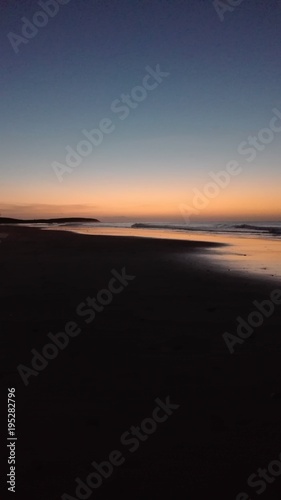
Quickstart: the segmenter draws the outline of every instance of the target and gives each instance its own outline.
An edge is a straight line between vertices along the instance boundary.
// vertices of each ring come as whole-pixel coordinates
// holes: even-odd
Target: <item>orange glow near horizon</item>
[[[191,220],[224,220],[228,219],[255,220],[276,220],[281,218],[281,201],[279,184],[275,182],[273,187],[271,183],[251,185],[249,181],[243,184],[244,178],[238,183],[233,182],[227,189],[220,189],[215,198],[206,197],[205,202],[196,205],[196,201],[194,193],[195,188],[203,194],[204,186],[190,181],[189,185],[169,182],[166,179],[162,181],[147,183],[143,180],[135,183],[131,180],[125,184],[121,182],[99,183],[99,186],[78,182],[73,178],[71,182],[60,185],[51,184],[45,188],[39,185],[18,186],[11,192],[11,186],[2,187],[0,212],[2,217],[34,218],[39,217],[92,217],[100,219],[107,218],[137,220],[183,220],[181,209],[183,205],[186,210],[195,208],[197,212],[191,211]]]

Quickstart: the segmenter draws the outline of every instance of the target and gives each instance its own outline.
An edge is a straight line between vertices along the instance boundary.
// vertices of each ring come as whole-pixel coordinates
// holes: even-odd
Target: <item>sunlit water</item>
[[[281,223],[253,225],[238,224],[234,225],[221,224],[185,226],[150,224],[123,224],[87,224],[79,225],[75,224],[55,226],[48,226],[48,229],[65,230],[77,233],[90,235],[143,237],[192,241],[200,241],[220,243],[225,245],[212,250],[208,255],[216,265],[221,266],[229,271],[237,271],[245,273],[253,273],[281,281]]]

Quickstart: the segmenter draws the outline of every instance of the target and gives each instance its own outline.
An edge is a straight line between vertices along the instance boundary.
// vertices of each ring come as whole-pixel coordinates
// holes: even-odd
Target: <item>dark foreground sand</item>
[[[91,463],[105,461],[112,450],[120,450],[125,460],[89,499],[161,499],[166,497],[180,499],[235,499],[241,491],[247,492],[252,500],[261,497],[246,484],[249,476],[278,458],[281,452],[281,307],[242,345],[237,345],[234,354],[230,354],[222,338],[225,329],[235,334],[237,316],[247,317],[254,309],[252,301],[267,299],[277,284],[215,270],[207,259],[212,247],[199,242],[169,241],[147,239],[85,236],[58,232],[44,232],[37,229],[5,226],[0,230],[9,235],[0,245],[1,295],[0,305],[1,357],[1,398],[3,442],[2,471],[6,471],[6,399],[8,386],[16,387],[17,405],[17,492],[14,498],[34,500],[60,499],[65,492],[75,499],[76,477],[84,480],[94,470]],[[27,388],[16,371],[19,363],[31,367],[31,348],[41,352],[48,339],[46,334],[62,332],[69,321],[76,321],[83,330],[37,377],[31,376]],[[123,267],[136,278],[88,325],[76,312],[77,306],[89,296],[94,298],[100,290],[107,287],[113,269],[120,272]],[[165,400],[167,396],[180,407],[132,454],[120,441],[121,434],[152,416],[158,398]],[[281,481],[281,475],[262,494],[263,499],[280,499]],[[177,261],[176,254],[186,254],[186,260]],[[5,483],[0,497],[6,498]]]

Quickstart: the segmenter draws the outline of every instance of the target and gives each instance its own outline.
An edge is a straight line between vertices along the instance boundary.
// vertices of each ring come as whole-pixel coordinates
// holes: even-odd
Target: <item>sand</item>
[[[91,463],[105,461],[113,450],[120,450],[125,460],[88,498],[158,499],[165,497],[200,499],[235,499],[242,490],[252,499],[257,497],[256,490],[247,486],[248,477],[277,458],[281,451],[281,368],[280,305],[269,319],[230,354],[222,335],[226,331],[236,335],[237,315],[246,318],[255,308],[252,301],[268,299],[277,282],[226,272],[210,263],[208,256],[217,245],[197,242],[81,235],[22,227],[2,226],[1,231],[9,235],[0,244],[1,294],[0,304],[2,409],[5,404],[7,387],[16,387],[17,409],[17,498],[33,500],[60,499],[65,492],[77,499],[75,477],[84,480],[94,470]],[[20,363],[31,368],[31,348],[41,352],[48,340],[47,334],[62,332],[69,322],[76,322],[82,330],[37,376],[30,376],[28,386],[24,385],[17,368]],[[133,452],[119,442],[122,434],[151,416],[158,398],[164,402],[168,396],[179,407]],[[120,273],[124,266],[129,276],[135,276],[88,325],[77,313],[77,306],[107,287],[114,270]],[[262,498],[280,499],[281,477],[268,486]]]

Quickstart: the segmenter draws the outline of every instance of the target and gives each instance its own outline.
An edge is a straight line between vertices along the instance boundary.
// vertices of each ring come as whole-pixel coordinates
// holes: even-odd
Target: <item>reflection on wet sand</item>
[[[237,271],[250,273],[254,273],[277,279],[281,279],[281,240],[275,240],[272,238],[267,238],[251,237],[243,235],[238,236],[236,235],[201,233],[192,232],[192,234],[181,231],[157,229],[148,229],[101,227],[96,227],[88,228],[82,227],[64,226],[50,229],[66,230],[82,234],[140,237],[194,241],[205,241],[219,243],[226,245],[212,250],[209,254],[215,263],[226,268],[231,271]]]

